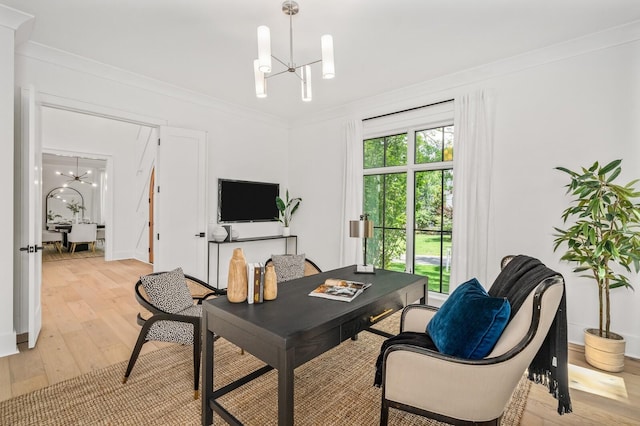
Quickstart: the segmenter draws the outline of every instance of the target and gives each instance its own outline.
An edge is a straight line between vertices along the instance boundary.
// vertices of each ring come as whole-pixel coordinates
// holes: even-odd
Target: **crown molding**
[[[452,98],[466,87],[494,78],[503,76],[532,68],[640,40],[640,20],[628,24],[622,25],[514,56],[432,79],[427,81],[363,99],[326,110],[312,117],[300,119],[291,123],[292,128],[351,116],[363,118],[393,112]]]
[[[16,55],[68,69],[127,86],[158,94],[217,111],[221,114],[234,116],[240,114],[251,118],[257,121],[284,126],[288,124],[286,120],[235,104],[229,103],[191,90],[93,60],[36,42],[29,41],[16,48]]]
[[[342,118],[346,116],[364,117],[383,114],[449,98],[464,87],[480,83],[486,80],[628,43],[640,40],[640,21],[633,22],[500,60],[439,77],[392,91],[362,99],[325,110],[313,116],[291,121],[238,105],[227,102],[187,89],[102,63],[45,45],[31,41],[27,41],[16,48],[16,55],[22,56],[91,75],[214,110],[225,115],[241,114],[261,122],[292,128]],[[10,25],[27,28],[33,25],[33,16],[0,5],[0,25],[6,22]]]
[[[9,7],[2,4],[0,4],[0,26],[8,28],[15,32],[15,46],[19,45],[27,41],[31,34],[35,20],[34,16],[18,10]]]

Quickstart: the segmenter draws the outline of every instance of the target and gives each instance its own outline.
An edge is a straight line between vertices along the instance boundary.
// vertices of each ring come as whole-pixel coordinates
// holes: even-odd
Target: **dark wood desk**
[[[230,424],[241,425],[239,421],[215,400],[221,396],[234,390],[274,368],[278,370],[278,425],[294,425],[294,369],[348,339],[407,305],[418,300],[426,304],[427,294],[427,278],[422,276],[378,269],[374,275],[355,274],[355,265],[279,284],[278,299],[260,304],[230,303],[225,297],[203,302],[203,316],[202,425],[210,425],[213,421],[213,410]],[[266,363],[266,366],[222,388],[214,390],[214,333],[244,349]],[[307,296],[310,292],[327,278],[336,278],[374,283],[374,284],[350,303]]]

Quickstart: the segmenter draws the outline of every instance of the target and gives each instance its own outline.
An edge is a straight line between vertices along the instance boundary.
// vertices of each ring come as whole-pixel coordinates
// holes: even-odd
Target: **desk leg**
[[[202,426],[208,426],[213,424],[213,411],[209,403],[213,393],[214,367],[214,333],[208,329],[208,315],[206,309],[203,309],[201,329],[203,334],[202,363],[201,384],[202,388],[201,411]]]
[[[278,426],[292,426],[294,423],[294,369],[293,365],[294,351],[292,348],[282,353],[282,357],[280,361],[280,365],[278,369]]]

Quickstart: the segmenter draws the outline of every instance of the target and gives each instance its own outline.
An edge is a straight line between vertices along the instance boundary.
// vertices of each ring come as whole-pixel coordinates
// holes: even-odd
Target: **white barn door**
[[[156,165],[155,198],[154,212],[155,216],[154,271],[166,271],[181,266],[184,272],[206,281],[207,240],[206,233],[207,228],[206,199],[206,132],[161,126]]]

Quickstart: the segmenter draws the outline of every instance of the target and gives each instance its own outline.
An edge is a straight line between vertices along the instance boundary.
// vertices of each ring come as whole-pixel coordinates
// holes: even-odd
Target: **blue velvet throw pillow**
[[[477,280],[474,278],[459,286],[449,297],[427,325],[427,330],[437,348],[441,353],[467,359],[480,359],[486,357],[491,351],[500,337],[509,319],[511,308],[507,299],[491,297]]]

